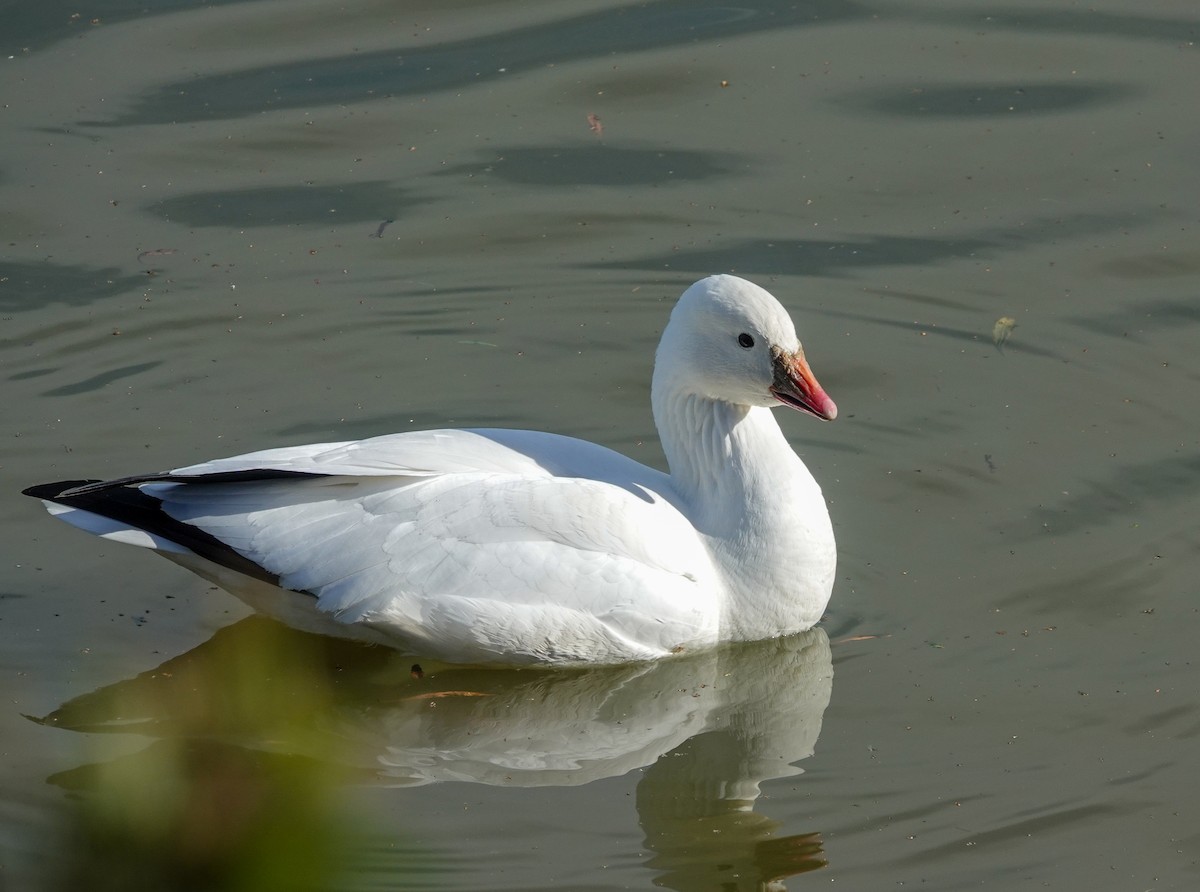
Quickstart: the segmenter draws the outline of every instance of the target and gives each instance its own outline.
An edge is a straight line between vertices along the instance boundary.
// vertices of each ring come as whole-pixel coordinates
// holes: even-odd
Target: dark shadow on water
[[[1064,535],[1111,523],[1141,522],[1153,515],[1159,506],[1184,500],[1193,503],[1200,492],[1200,454],[1161,456],[1149,461],[1132,464],[1113,465],[1105,476],[1093,475],[1085,483],[1086,489],[1040,505],[1032,515],[1039,529],[1032,536],[1041,535],[1041,531]]]
[[[1156,300],[1130,306],[1122,310],[1078,316],[1070,320],[1078,327],[1103,335],[1140,341],[1147,332],[1166,329],[1173,330],[1200,324],[1200,307],[1197,303],[1177,300]]]
[[[985,6],[973,8],[970,13],[954,12],[936,12],[922,17],[934,21],[956,24],[985,32],[994,29],[1015,30],[1033,34],[1063,33],[1081,37],[1088,35],[1124,39],[1143,39],[1165,41],[1195,50],[1200,39],[1200,18],[1142,16],[1130,13],[1105,12],[1084,6],[1071,10],[1044,10],[1031,4],[1027,9],[1019,9]],[[1197,9],[1193,4],[1180,4],[1179,9]]]
[[[1002,611],[1015,610],[1026,611],[1033,615],[1061,620],[1068,616],[1079,622],[1092,623],[1097,617],[1118,614],[1134,615],[1145,607],[1155,589],[1171,578],[1160,561],[1153,564],[1125,559],[1110,560],[1098,555],[1088,568],[1068,573],[1051,573],[1045,578],[1032,581],[1001,597],[995,599],[994,606]]]
[[[1200,255],[1184,251],[1172,253],[1160,250],[1146,253],[1115,257],[1099,264],[1100,269],[1111,275],[1122,278],[1141,281],[1177,277],[1193,277],[1200,273]]]
[[[720,248],[668,252],[611,262],[588,264],[586,268],[598,268],[658,270],[669,269],[699,273],[726,271],[742,275],[777,275],[838,276],[858,268],[896,265],[927,264],[955,258],[968,257],[995,246],[988,241],[976,238],[942,239],[880,235],[841,240],[779,238],[775,239],[759,238],[726,241]]]
[[[1016,846],[1022,841],[1065,828],[1076,828],[1080,826],[1090,826],[1088,822],[1100,816],[1115,814],[1120,815],[1135,814],[1154,805],[1151,799],[1143,799],[1123,803],[1119,805],[1101,804],[1073,806],[1061,805],[1048,813],[1031,816],[1026,812],[1020,812],[999,822],[1000,827],[990,830],[971,830],[963,833],[961,839],[929,846],[896,860],[905,866],[944,863],[948,858],[961,857],[968,846]]]
[[[1019,117],[1070,112],[1111,104],[1136,97],[1139,91],[1127,86],[1114,84],[1028,83],[931,86],[917,81],[888,88],[841,95],[835,100],[839,108],[858,108],[872,115],[887,115],[920,118],[967,118],[996,116]]]
[[[336,186],[261,187],[185,194],[150,205],[146,210],[167,220],[191,227],[234,227],[309,225],[335,225],[348,222],[377,223],[382,220],[394,221],[404,213],[426,203],[426,199],[414,198],[409,192],[382,181],[369,181]]]
[[[50,397],[68,396],[100,390],[115,381],[141,374],[162,365],[162,361],[151,361],[127,366],[91,376],[89,378],[43,392],[41,396]]]
[[[129,275],[114,267],[101,268],[59,263],[49,260],[42,262],[0,262],[0,312],[16,312],[39,309],[54,303],[83,306],[139,288],[145,283],[145,275]]]
[[[73,0],[47,0],[37,3],[5,3],[4,17],[5,27],[0,30],[0,52],[7,56],[38,50],[64,40],[79,39],[95,28],[146,17],[151,13],[147,0],[106,0],[101,6],[83,7]],[[161,15],[194,9],[197,4],[192,0],[152,0],[153,15]],[[245,0],[211,0],[205,6],[242,5]]]
[[[590,269],[679,270],[694,275],[726,271],[749,276],[787,275],[832,277],[851,274],[856,270],[869,267],[927,265],[974,258],[983,259],[1053,239],[1067,239],[1146,227],[1170,213],[1148,209],[1118,214],[1080,214],[1028,219],[1017,226],[980,229],[942,238],[889,235],[865,235],[843,239],[751,238],[723,242],[721,247],[683,251],[672,251],[616,261],[584,265]]]
[[[458,89],[554,65],[714,40],[729,40],[745,34],[791,27],[807,27],[869,17],[869,9],[856,3],[836,0],[764,0],[751,9],[711,1],[660,0],[621,6],[475,38],[424,47],[408,47],[244,69],[235,73],[192,78],[161,86],[114,120],[90,123],[119,126],[243,117],[263,110],[350,104],[392,96],[425,95],[438,91]]]
[[[716,153],[677,149],[619,148],[588,144],[552,147],[514,147],[497,149],[493,156],[479,162],[459,165],[439,171],[440,176],[472,175],[496,178],[523,185],[556,186],[574,185],[623,187],[711,179],[733,172],[736,162],[736,157]]]

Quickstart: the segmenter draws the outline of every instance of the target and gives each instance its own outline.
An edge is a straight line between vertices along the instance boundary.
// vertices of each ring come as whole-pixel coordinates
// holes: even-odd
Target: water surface
[[[743,888],[835,882],[850,888],[1192,888],[1198,877],[1196,505],[1200,485],[1196,113],[1200,19],[1187,3],[848,3],[381,3],[109,4],[98,20],[56,4],[8,13],[1,64],[5,139],[0,150],[0,384],[7,438],[0,520],[9,549],[0,584],[0,870],[13,889],[54,885],[63,852],[94,858],[95,818],[72,797],[131,815],[181,777],[223,813],[330,843],[283,850],[315,875],[336,859],[338,888],[478,889]],[[791,307],[815,370],[843,413],[831,426],[790,414],[780,420],[826,490],[840,542],[839,580],[823,631],[803,639],[732,649],[679,665],[586,673],[475,673],[338,647],[250,619],[236,601],[150,555],[86,539],[14,493],[44,479],[126,475],[274,445],[454,424],[532,427],[585,436],[661,465],[647,399],[652,351],[673,299],[696,277],[728,270],[755,279]],[[259,790],[267,819],[212,790]],[[145,843],[169,872],[178,838]],[[200,699],[151,683],[182,674]],[[1016,322],[1002,345],[992,337],[1001,316]]]

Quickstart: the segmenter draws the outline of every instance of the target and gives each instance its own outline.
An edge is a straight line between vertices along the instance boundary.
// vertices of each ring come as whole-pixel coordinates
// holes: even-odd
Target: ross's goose
[[[662,473],[596,444],[550,433],[496,429],[404,432],[357,441],[276,448],[164,472],[106,481],[67,481],[28,488],[54,515],[92,534],[153,549],[235,593],[255,608],[302,628],[389,644],[411,653],[460,663],[613,663],[656,658],[732,640],[762,639],[806,630],[819,620],[830,598],[837,556],[829,515],[818,484],[787,443],[770,410],[780,403],[830,421],[837,410],[811,372],[789,315],[770,293],[744,279],[719,274],[688,287],[672,312],[655,357],[651,404],[671,474]]]

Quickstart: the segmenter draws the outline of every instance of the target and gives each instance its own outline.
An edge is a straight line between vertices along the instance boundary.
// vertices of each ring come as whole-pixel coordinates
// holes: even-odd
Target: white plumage
[[[832,586],[836,555],[828,513],[819,488],[778,428],[769,407],[781,402],[822,418],[833,419],[837,410],[809,370],[789,315],[767,291],[733,276],[713,276],[691,286],[676,305],[657,352],[651,400],[671,475],[661,473],[596,444],[547,433],[512,430],[444,430],[396,434],[352,442],[280,448],[112,482],[72,481],[29,488],[58,517],[97,535],[155,549],[236,593],[258,609],[305,628],[390,644],[409,652],[456,662],[619,662],[656,658],[725,641],[766,638],[810,628],[824,612]]]

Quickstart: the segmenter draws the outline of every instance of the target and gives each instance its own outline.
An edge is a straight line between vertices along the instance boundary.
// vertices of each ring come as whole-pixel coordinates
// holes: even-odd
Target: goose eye
[[[753,337],[747,333],[741,333],[738,337],[738,342],[741,347],[748,349],[754,346],[755,342]]]

